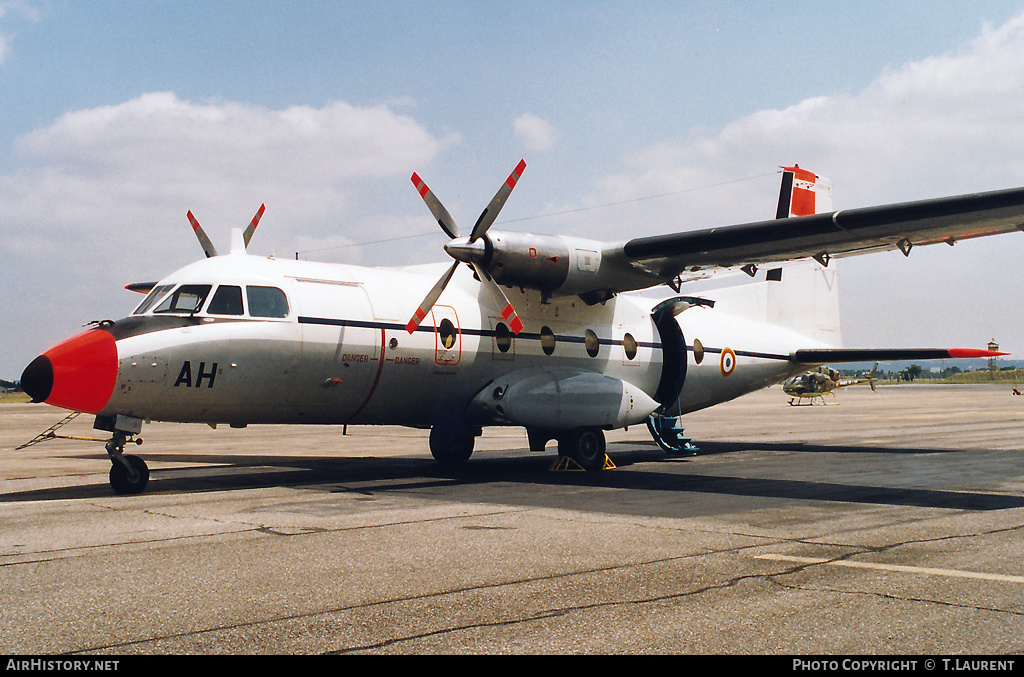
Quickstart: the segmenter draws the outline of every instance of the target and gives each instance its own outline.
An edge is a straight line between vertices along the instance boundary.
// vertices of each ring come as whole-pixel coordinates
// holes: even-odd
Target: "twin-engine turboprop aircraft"
[[[21,384],[34,401],[96,415],[95,428],[110,432],[111,484],[118,493],[143,491],[150,473],[141,458],[123,452],[148,420],[218,424],[392,424],[430,428],[429,450],[443,464],[467,461],[484,425],[525,426],[532,451],[556,439],[559,453],[589,470],[606,467],[604,431],[647,422],[660,443],[672,444],[667,419],[742,396],[823,363],[981,356],[993,354],[982,350],[853,350],[839,348],[835,274],[827,266],[831,258],[897,248],[909,255],[910,247],[1014,231],[1024,225],[1024,188],[831,213],[828,183],[800,167],[784,168],[777,220],[607,243],[583,239],[492,230],[491,226],[526,167],[520,162],[466,237],[418,174],[412,182],[451,242],[444,248],[455,261],[444,270],[392,270],[259,257],[245,252],[263,209],[245,231],[233,230],[231,253],[219,255],[190,211],[189,219],[208,257],[150,284],[128,285],[149,295],[128,318],[103,322],[43,353],[24,370]],[[757,277],[758,267],[803,259],[815,263],[767,270],[764,280],[707,298],[682,294],[683,286],[716,270],[737,269]],[[654,298],[631,292],[661,285],[673,290]]]

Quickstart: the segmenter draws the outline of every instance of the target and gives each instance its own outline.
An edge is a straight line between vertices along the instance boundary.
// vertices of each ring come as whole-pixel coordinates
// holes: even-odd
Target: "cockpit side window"
[[[172,289],[174,285],[169,284],[155,287],[146,297],[133,313],[135,315],[140,315],[146,312],[162,299],[165,294]]]
[[[287,317],[289,310],[287,298],[283,291],[277,287],[255,286],[247,286],[246,290],[250,316],[255,317],[280,318]]]
[[[164,299],[153,313],[192,313],[199,311],[211,289],[211,285],[182,285]]]
[[[244,312],[241,287],[232,285],[220,285],[214,295],[207,309],[207,313],[218,315],[243,315]]]

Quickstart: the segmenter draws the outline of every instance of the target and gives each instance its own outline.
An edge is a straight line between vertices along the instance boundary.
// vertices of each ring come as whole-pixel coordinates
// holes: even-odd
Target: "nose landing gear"
[[[140,446],[144,440],[135,436],[141,431],[142,419],[117,415],[113,417],[97,416],[93,429],[109,432],[113,435],[105,444],[105,449],[110,457],[112,465],[109,475],[110,484],[116,493],[124,495],[141,493],[147,486],[149,478],[149,469],[144,460],[137,456],[124,454],[124,446],[130,442]],[[60,435],[55,432],[73,420],[82,413],[75,411],[28,442],[16,448],[20,450],[49,439],[68,439],[94,441],[99,442],[103,439]]]
[[[148,483],[149,475],[149,468],[143,459],[137,456],[123,453],[125,445],[129,442],[133,442],[137,445],[142,445],[142,440],[137,438],[133,439],[133,435],[118,430],[113,432],[112,438],[105,444],[105,448],[111,459],[112,464],[109,475],[110,484],[116,493],[125,495],[142,493]]]

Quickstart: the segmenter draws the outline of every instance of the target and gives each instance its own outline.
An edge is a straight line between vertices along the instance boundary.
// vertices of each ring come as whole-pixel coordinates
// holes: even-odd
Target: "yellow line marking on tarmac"
[[[1019,583],[1024,583],[1024,576],[1018,576],[957,570],[888,564],[880,564],[847,560],[835,560],[774,554],[754,556],[758,559],[809,564],[825,564],[853,568],[893,571],[962,578]]]

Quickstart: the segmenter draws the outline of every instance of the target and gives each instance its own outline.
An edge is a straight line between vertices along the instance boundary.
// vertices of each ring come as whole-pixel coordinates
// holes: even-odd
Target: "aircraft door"
[[[303,335],[302,396],[307,404],[310,418],[326,422],[346,422],[361,411],[366,405],[380,376],[382,365],[382,329],[373,325],[373,313],[367,293],[361,285],[344,283],[311,283],[303,284],[302,313],[305,318]]]
[[[658,305],[652,313],[652,319],[661,339],[663,363],[662,373],[654,399],[662,405],[659,409],[659,413],[671,416],[678,415],[678,398],[685,380],[687,364],[687,349],[683,333],[676,319],[674,299]]]

